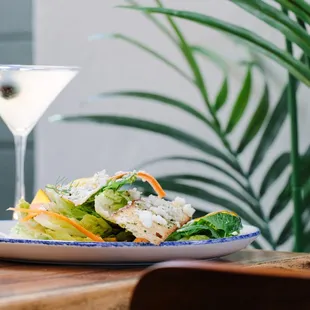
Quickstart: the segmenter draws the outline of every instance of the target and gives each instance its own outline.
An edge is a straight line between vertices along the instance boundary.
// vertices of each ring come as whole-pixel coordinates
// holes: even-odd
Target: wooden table
[[[0,310],[15,310],[19,309],[26,310],[34,309],[55,310],[104,309],[114,310],[128,309],[129,302],[132,291],[144,269],[140,267],[136,268],[120,268],[116,269],[97,266],[72,266],[40,265],[16,263],[0,261]],[[281,260],[294,257],[298,258],[301,254],[285,252],[273,252],[253,250],[244,250],[217,260],[224,263],[234,263],[250,265],[263,262]]]

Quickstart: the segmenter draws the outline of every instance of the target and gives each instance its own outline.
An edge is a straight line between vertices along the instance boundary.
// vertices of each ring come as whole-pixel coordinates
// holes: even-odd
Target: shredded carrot
[[[22,219],[21,218],[21,222],[28,222],[26,221],[30,220],[38,214],[30,214],[28,215]]]
[[[133,241],[136,243],[145,242],[150,242],[146,239],[142,238],[137,238]]]
[[[34,216],[42,214],[45,214],[50,216],[57,217],[57,218],[65,221],[73,226],[81,232],[92,240],[95,241],[100,242],[104,242],[104,240],[100,237],[94,234],[83,227],[77,223],[62,215],[50,211],[42,210],[34,210],[19,208],[10,208],[7,210],[20,211],[18,212],[31,213],[28,215],[32,215]],[[29,217],[30,220],[30,216],[27,216],[24,220]]]
[[[30,206],[30,210],[40,210],[40,207],[43,205],[40,203],[36,204],[31,204]],[[32,218],[36,216],[36,214],[30,214],[28,215],[19,221],[24,222],[25,222],[32,219]]]
[[[138,172],[137,175],[139,177],[143,180],[147,181],[152,187],[160,198],[162,198],[166,196],[166,194],[165,192],[157,180],[151,175],[145,172]],[[112,177],[112,179],[118,179],[129,173],[130,172],[123,172],[125,173],[120,173]]]
[[[165,192],[157,180],[151,175],[145,172],[138,172],[138,174],[137,175],[142,179],[147,181],[153,188],[160,198],[162,198],[166,196],[166,194]]]

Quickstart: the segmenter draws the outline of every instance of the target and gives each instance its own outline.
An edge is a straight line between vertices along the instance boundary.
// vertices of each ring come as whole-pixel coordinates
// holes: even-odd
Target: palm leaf
[[[192,45],[191,48],[196,54],[199,54],[205,57],[210,60],[215,64],[222,70],[224,74],[228,74],[229,68],[229,66],[225,59],[223,57],[219,56],[219,54],[211,50],[201,46],[197,45]]]
[[[297,16],[304,21],[309,24],[310,24],[310,14],[308,13],[291,0],[274,0],[274,1],[279,3],[282,7],[286,8],[288,11],[292,11]]]
[[[200,46],[196,45],[191,47],[194,52],[202,55],[206,57],[211,60],[215,64],[223,70],[224,78],[222,84],[219,90],[213,107],[216,112],[220,110],[224,105],[227,101],[228,93],[228,65],[225,60],[216,53],[210,50]]]
[[[220,151],[211,145],[204,141],[192,135],[175,128],[162,124],[130,117],[121,116],[105,115],[82,115],[64,116],[56,115],[52,117],[51,116],[50,121],[55,122],[55,121],[76,122],[90,122],[94,123],[115,125],[129,127],[148,131],[166,136],[174,139],[187,145],[197,149],[207,154],[216,158],[220,159],[234,169],[238,169],[235,164],[233,160],[228,157]]]
[[[292,193],[291,188],[291,177],[289,177],[284,186],[284,187],[278,196],[270,212],[269,217],[270,220],[274,219],[275,217],[283,211],[289,202],[291,198]],[[308,147],[308,148],[304,155],[302,156],[301,161],[301,165],[302,169],[300,172],[300,178],[301,178],[300,182],[301,186],[303,186],[308,183],[307,182],[310,176],[310,147]]]
[[[216,112],[220,110],[225,104],[227,101],[229,88],[228,90],[228,79],[229,78],[225,77],[222,83],[222,85],[218,92],[214,105],[214,109]]]
[[[155,26],[164,34],[174,43],[178,45],[178,41],[176,39],[167,27],[165,26],[152,15],[147,12],[144,11],[143,13],[150,21],[154,23]],[[125,0],[131,3],[133,7],[140,7],[140,4],[135,1],[131,0]]]
[[[237,149],[237,153],[239,154],[239,153],[243,152],[246,147],[254,138],[261,128],[267,116],[269,108],[269,92],[268,87],[266,84],[264,90],[262,97],[256,110],[245,132]]]
[[[255,154],[251,162],[248,174],[252,175],[264,158],[269,148],[272,144],[277,136],[286,118],[288,111],[287,99],[288,93],[288,85],[286,85],[271,116],[267,125],[263,133],[259,143],[256,150],[254,154]],[[297,92],[300,85],[299,81],[295,81],[296,83],[295,87]],[[307,59],[304,54],[300,58],[304,63]]]
[[[287,222],[285,224],[282,230],[279,235],[278,239],[277,240],[277,246],[280,246],[287,242],[293,235],[293,223],[292,218],[289,218]],[[302,212],[304,213],[308,205],[309,201],[304,201]],[[304,235],[304,242],[307,242],[309,234],[309,233]],[[304,224],[304,228],[308,223],[308,221],[305,221],[305,217],[303,220]]]
[[[290,217],[284,226],[278,238],[277,243],[278,246],[282,245],[288,241],[293,235],[293,223],[292,218],[291,219]],[[302,210],[303,214],[305,211],[309,206],[309,201],[310,203],[309,197],[310,199],[309,191],[308,194],[305,198],[303,202]],[[304,242],[307,242],[309,239],[309,231],[308,234],[307,235],[307,231],[304,236]],[[304,227],[309,223],[305,217],[303,220],[304,223]],[[310,183],[310,179],[308,179],[308,183]],[[306,243],[305,246],[307,245]]]
[[[263,160],[269,148],[277,137],[280,130],[287,116],[288,111],[287,102],[287,98],[288,86],[286,86],[279,99],[277,104],[270,117],[267,125],[261,137],[257,147],[254,153],[254,156],[250,164],[248,175],[252,175]]]
[[[211,106],[209,101],[208,96],[207,90],[204,81],[203,76],[197,63],[192,50],[190,46],[187,42],[183,34],[179,28],[173,20],[169,15],[167,15],[167,19],[179,40],[179,44],[182,52],[184,56],[187,61],[190,68],[195,78],[195,81],[199,89],[203,99],[207,106],[211,109]],[[159,7],[159,9],[164,9],[162,4],[160,0],[155,0]],[[141,7],[139,8],[135,8],[137,9],[141,9]]]
[[[128,36],[118,33],[113,33],[111,34],[97,34],[90,37],[90,39],[95,40],[111,38],[118,39],[128,43],[146,52],[165,64],[172,69],[178,73],[184,78],[191,83],[194,83],[193,79],[184,72],[176,65],[158,52],[152,49],[140,42]]]
[[[212,128],[214,127],[212,123],[200,112],[192,107],[188,104],[176,99],[159,94],[140,91],[116,91],[114,92],[108,92],[102,93],[90,98],[90,102],[109,98],[118,97],[131,97],[139,99],[145,99],[150,100],[157,103],[166,104],[180,109],[186,112],[200,120]]]
[[[310,54],[310,42],[308,33],[301,27],[296,23],[289,18],[288,16],[272,6],[262,1],[235,0],[230,0],[248,12],[262,20],[274,28],[278,29],[289,40],[297,44],[301,48],[306,52],[304,53]]]
[[[191,174],[176,174],[172,175],[165,175],[159,178],[162,180],[164,180],[176,182],[187,180],[192,181],[196,181],[206,185],[210,185],[222,190],[223,190],[232,196],[236,198],[252,208],[255,213],[259,216],[259,213],[257,209],[257,205],[254,204],[248,199],[238,191],[226,184],[213,178],[209,178],[195,175]]]
[[[309,15],[310,15],[310,5],[304,0],[293,0],[295,1],[291,1],[293,2],[301,9],[306,13]]]
[[[289,177],[285,184],[285,186],[280,193],[276,199],[276,200],[271,210],[270,209],[269,219],[270,221],[276,217],[281,211],[283,211],[291,199],[291,189],[290,185],[291,181],[290,177]]]
[[[277,246],[281,246],[282,245],[291,237],[292,237],[292,219],[290,218],[285,225],[280,234],[276,242]]]
[[[226,134],[230,133],[238,123],[242,117],[245,110],[248,104],[251,92],[252,78],[252,70],[251,65],[248,69],[240,91],[234,104],[233,107],[228,123],[226,130]]]
[[[173,35],[170,31],[170,30],[151,14],[147,13],[146,11],[142,11],[142,12],[146,18],[150,20],[160,31],[168,37],[171,41],[172,42],[178,46],[179,46],[179,42],[178,41]],[[125,0],[130,3],[131,3],[131,5],[135,7],[139,7],[140,5],[136,1],[130,0]]]
[[[262,197],[266,193],[268,189],[281,175],[288,166],[289,166],[290,162],[290,153],[286,152],[282,154],[274,161],[269,169],[266,174],[262,182],[260,189],[260,196]]]
[[[243,190],[251,195],[247,186],[244,185],[235,175],[231,173],[226,169],[223,168],[215,163],[200,158],[196,158],[183,156],[169,156],[165,157],[162,157],[151,160],[144,162],[137,167],[138,169],[145,166],[157,163],[164,161],[185,161],[202,164],[215,170],[222,173],[225,176],[229,178],[238,184]]]
[[[258,241],[253,241],[255,242],[252,242],[251,246],[252,246],[256,249],[262,250],[261,249],[263,248]]]
[[[300,26],[307,31],[307,27],[305,23],[301,18],[297,17],[297,20]],[[310,56],[305,56],[304,62],[309,69],[310,67]]]
[[[277,46],[252,32],[246,29],[203,14],[193,12],[183,11],[161,8],[144,7],[134,8],[126,6],[121,6],[119,7],[130,9],[146,11],[145,12],[162,14],[188,20],[210,27],[237,37],[243,40],[247,44],[258,51],[274,60],[284,67],[288,69],[288,71],[298,79],[310,87],[310,71],[304,64],[297,60],[288,53],[277,47]]]

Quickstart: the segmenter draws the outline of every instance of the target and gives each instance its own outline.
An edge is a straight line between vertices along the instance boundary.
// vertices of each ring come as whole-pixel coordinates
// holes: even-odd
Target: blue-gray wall
[[[0,63],[5,64],[32,64],[32,0],[0,0]],[[0,118],[0,219],[11,218],[11,213],[4,210],[13,205],[14,201],[15,171],[15,160],[14,147],[12,135]],[[31,134],[28,141],[26,164],[25,166],[26,178],[27,198],[30,199],[33,191],[34,159],[33,146],[33,138]]]

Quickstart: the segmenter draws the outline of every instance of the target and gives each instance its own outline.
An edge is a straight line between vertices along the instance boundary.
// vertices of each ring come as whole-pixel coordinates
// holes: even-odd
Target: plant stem
[[[295,238],[294,243],[294,251],[299,252],[303,252],[303,234],[302,211],[302,200],[300,180],[300,166],[299,147],[299,143],[298,139],[299,135],[298,130],[298,124],[296,92],[296,81],[294,77],[289,73],[288,96],[288,108],[290,117],[291,131],[291,153],[292,175],[291,179],[292,195],[294,207],[293,221],[294,235]],[[286,48],[289,53],[293,56],[293,50],[292,43],[286,39]],[[283,9],[284,13],[288,14],[288,12]]]

